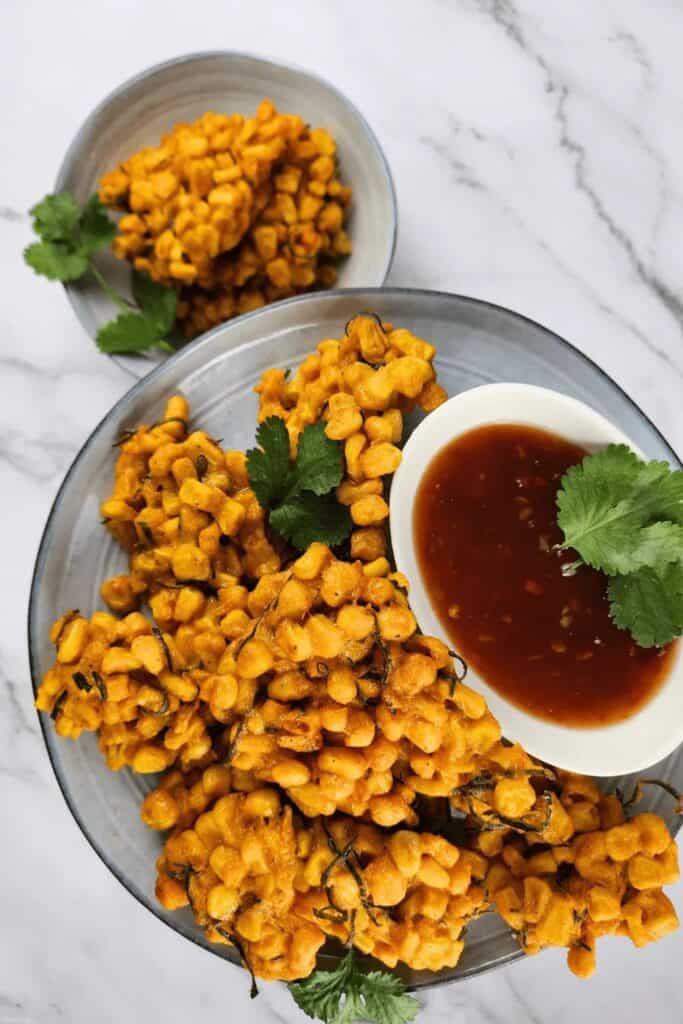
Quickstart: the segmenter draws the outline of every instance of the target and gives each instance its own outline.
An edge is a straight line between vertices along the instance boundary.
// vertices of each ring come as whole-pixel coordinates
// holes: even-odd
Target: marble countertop
[[[130,386],[130,378],[97,351],[77,323],[60,288],[35,277],[22,265],[19,252],[30,236],[26,208],[49,189],[67,144],[88,111],[110,89],[145,66],[186,51],[225,46],[285,58],[324,74],[361,107],[384,145],[397,183],[401,232],[390,283],[457,291],[507,305],[555,329],[595,359],[637,400],[679,452],[683,449],[683,297],[680,255],[683,219],[681,44],[683,6],[666,0],[580,0],[552,5],[543,0],[391,0],[246,5],[233,0],[170,4],[165,0],[70,0],[65,4],[26,0],[4,10],[0,179],[0,251],[4,273],[0,314],[0,480],[3,538],[0,644],[0,783],[6,830],[0,848],[0,1024],[111,1024],[144,1022],[304,1021],[282,986],[265,985],[258,1001],[250,1004],[245,976],[174,934],[128,896],[88,847],[60,796],[45,753],[32,704],[24,628],[32,564],[51,501],[74,454],[109,406]],[[674,1022],[683,1019],[680,979],[681,933],[639,953],[623,938],[600,943],[598,975],[580,983],[565,970],[563,952],[549,952],[486,976],[424,994],[423,1024],[540,1024]],[[672,896],[683,912],[683,885]]]

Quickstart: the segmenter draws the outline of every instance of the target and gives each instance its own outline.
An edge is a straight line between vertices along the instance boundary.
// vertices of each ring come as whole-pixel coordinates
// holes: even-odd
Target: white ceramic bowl
[[[363,115],[331,84],[303,69],[244,53],[215,51],[185,55],[149,68],[120,85],[91,112],[69,146],[55,183],[55,192],[69,190],[82,202],[95,192],[102,175],[141,147],[157,144],[162,134],[178,122],[193,121],[206,111],[252,114],[265,96],[282,111],[300,114],[310,124],[327,128],[337,141],[341,179],[354,190],[348,227],[353,246],[352,254],[339,265],[338,288],[381,286],[392,264],[397,232],[397,206],[392,176],[379,143]],[[95,284],[86,280],[65,286],[67,294],[81,324],[92,338],[103,324],[116,315],[116,308]],[[129,265],[106,252],[95,259],[102,273],[124,294],[129,294]],[[166,357],[157,350],[151,355],[113,358],[135,377],[142,377]]]
[[[448,442],[474,428],[491,423],[519,423],[551,431],[592,452],[612,443],[624,443],[642,457],[643,453],[619,429],[583,402],[543,387],[512,383],[500,383],[476,387],[455,396],[425,418],[414,431],[404,449],[402,462],[393,480],[391,495],[391,537],[397,566],[410,580],[410,603],[424,632],[447,639],[447,634],[427,594],[416,556],[413,537],[413,499],[422,477],[432,459]],[[622,722],[603,727],[583,729],[560,726],[531,715],[503,698],[472,670],[468,682],[483,693],[507,736],[520,742],[532,754],[559,767],[589,775],[619,775],[640,770],[664,758],[683,741],[683,657],[680,647],[667,677],[654,697],[638,712]]]

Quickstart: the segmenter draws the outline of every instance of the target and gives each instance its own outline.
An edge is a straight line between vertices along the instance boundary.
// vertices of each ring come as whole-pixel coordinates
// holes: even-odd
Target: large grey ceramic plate
[[[152,67],[125,82],[103,100],[88,117],[70,145],[58,175],[55,191],[71,190],[80,202],[96,191],[101,176],[143,146],[157,145],[162,134],[178,122],[194,120],[207,111],[252,114],[265,96],[282,111],[300,114],[310,124],[327,128],[337,141],[341,179],[354,189],[348,228],[353,242],[353,253],[339,265],[339,287],[372,286],[383,284],[392,263],[397,231],[397,207],[390,170],[378,141],[365,119],[347,98],[326,81],[303,69],[244,53],[217,51],[185,55]],[[66,286],[67,295],[84,329],[94,338],[98,328],[116,315],[117,309],[94,283],[89,278]],[[129,267],[108,252],[97,256],[96,263],[106,278],[124,294],[128,294]],[[115,357],[117,362],[136,378],[144,375],[166,357],[159,351],[135,357]]]
[[[114,459],[112,443],[127,427],[160,419],[166,398],[179,390],[190,400],[193,423],[240,449],[253,444],[257,400],[251,389],[267,366],[294,366],[325,337],[342,337],[346,321],[358,311],[376,311],[383,319],[408,328],[439,346],[438,376],[451,395],[484,382],[505,380],[539,384],[576,396],[604,413],[650,456],[679,465],[677,457],[651,423],[610,378],[563,339],[519,315],[476,300],[439,293],[389,289],[330,293],[293,299],[222,326],[167,361],[129,391],[100,423],[77,457],[57,496],[41,544],[33,582],[29,618],[30,651],[34,688],[54,656],[47,634],[50,624],[69,606],[89,613],[99,606],[98,588],[104,578],[124,569],[125,557],[99,523],[98,506],[109,490]],[[188,913],[168,913],[154,900],[154,865],[161,839],[142,825],[138,809],[151,780],[125,771],[114,774],[105,769],[92,735],[76,743],[59,739],[44,715],[40,721],[54,770],[71,811],[94,849],[128,890],[155,915],[188,938],[230,961],[230,949],[208,945]],[[414,987],[469,976],[511,961],[520,954],[506,926],[492,913],[473,923],[460,965],[437,974],[405,972]],[[652,773],[683,789],[683,759],[679,749]],[[641,807],[659,811],[674,831],[677,824],[669,796],[650,789]],[[630,793],[632,778],[605,780],[608,787],[619,785]]]

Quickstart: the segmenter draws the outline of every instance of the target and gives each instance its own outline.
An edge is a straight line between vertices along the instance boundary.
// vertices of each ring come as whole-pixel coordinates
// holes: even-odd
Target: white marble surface
[[[3,548],[0,622],[0,774],[4,825],[0,849],[0,1024],[146,1022],[303,1021],[283,988],[271,985],[250,1005],[244,976],[173,934],[130,898],[92,853],[71,818],[51,774],[32,708],[25,638],[26,607],[32,563],[51,501],[74,454],[98,419],[131,383],[82,333],[59,287],[37,279],[21,264],[20,251],[30,236],[25,210],[49,189],[66,146],[86,113],[112,87],[150,63],[187,51],[215,47],[238,48],[286,58],[324,74],[355,101],[376,129],[394,171],[400,206],[400,239],[390,283],[447,289],[491,299],[538,319],[581,346],[636,398],[679,451],[683,449],[683,297],[680,253],[683,219],[681,39],[683,35],[683,4],[674,0],[577,0],[564,4],[538,0],[348,0],[336,4],[299,0],[276,4],[215,0],[102,0],[98,3],[12,0],[3,9],[0,134],[0,248],[3,277],[0,305],[0,483]],[[675,1022],[683,1018],[680,972],[681,934],[638,953],[623,939],[601,943],[597,978],[581,984],[566,972],[561,954],[548,953],[479,979],[424,995],[424,1024],[535,1024]],[[683,886],[673,896],[683,911]]]

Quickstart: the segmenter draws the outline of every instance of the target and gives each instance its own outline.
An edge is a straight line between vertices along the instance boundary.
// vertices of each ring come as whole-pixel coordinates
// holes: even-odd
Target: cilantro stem
[[[88,265],[93,276],[107,296],[110,298],[121,311],[127,313],[133,311],[137,311],[137,307],[128,301],[111,287],[104,277],[91,260]]]

